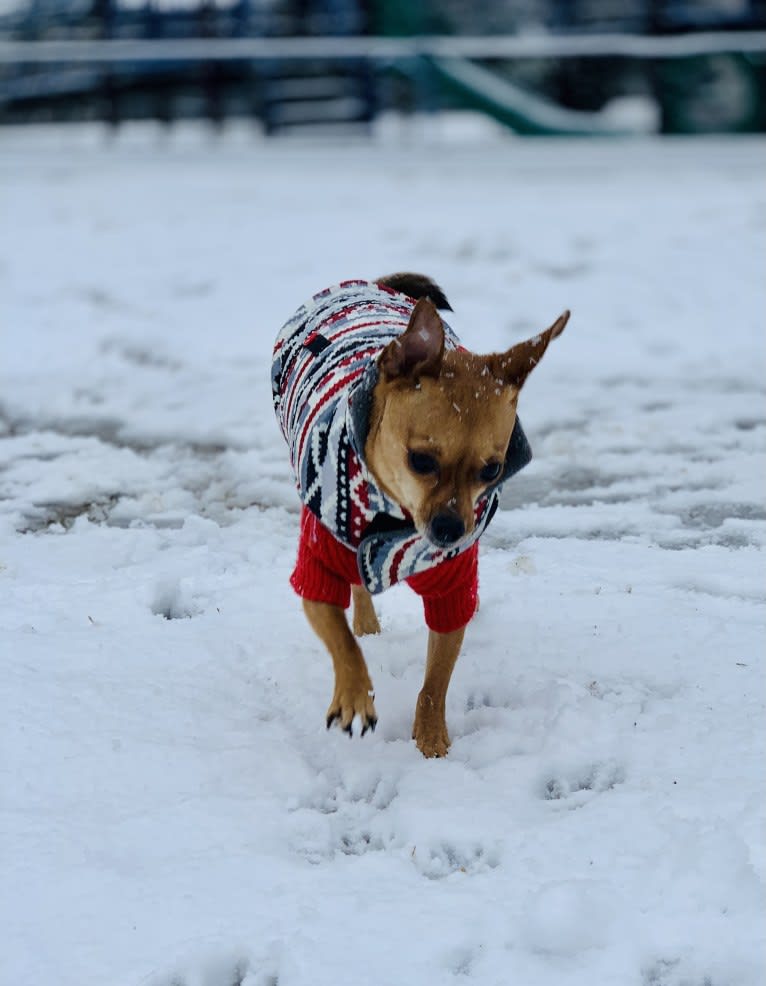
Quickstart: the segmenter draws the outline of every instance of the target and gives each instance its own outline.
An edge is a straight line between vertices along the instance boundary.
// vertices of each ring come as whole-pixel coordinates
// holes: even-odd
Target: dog
[[[429,633],[424,683],[417,699],[412,737],[424,757],[445,757],[450,743],[445,717],[446,694],[467,626],[478,606],[478,540],[495,513],[502,484],[531,460],[531,451],[516,413],[520,390],[552,340],[562,332],[571,314],[567,310],[545,331],[500,353],[479,356],[463,348],[439,312],[452,310],[442,289],[424,274],[399,273],[372,280],[348,280],[318,293],[285,324],[275,343],[272,368],[272,393],[276,415],[290,452],[302,505],[298,556],[290,581],[302,601],[307,620],[332,656],[336,683],[325,721],[353,735],[354,720],[361,722],[361,736],[378,723],[372,683],[356,636],[380,632],[371,596],[405,580],[422,598]],[[353,634],[344,614],[353,597]]]

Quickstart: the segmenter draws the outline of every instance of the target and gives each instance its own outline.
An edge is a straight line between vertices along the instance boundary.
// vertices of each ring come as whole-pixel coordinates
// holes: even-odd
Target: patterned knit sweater
[[[517,419],[502,474],[476,504],[476,527],[470,538],[450,550],[439,548],[417,533],[410,516],[380,489],[364,463],[364,449],[368,431],[373,389],[377,380],[377,357],[387,344],[406,329],[415,301],[389,287],[354,279],[326,289],[302,306],[282,329],[273,348],[272,391],[276,416],[288,445],[303,506],[338,542],[355,553],[360,582],[372,593],[379,593],[393,584],[424,573],[472,548],[496,511],[501,484],[530,461],[531,451]],[[456,349],[460,342],[445,323],[445,349]]]

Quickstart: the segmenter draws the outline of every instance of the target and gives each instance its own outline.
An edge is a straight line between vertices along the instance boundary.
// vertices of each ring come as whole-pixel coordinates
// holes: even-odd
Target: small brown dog
[[[337,721],[351,735],[355,718],[360,718],[362,735],[377,722],[372,684],[356,636],[380,631],[370,595],[404,580],[422,596],[429,635],[425,679],[417,701],[413,737],[425,757],[445,756],[450,743],[445,720],[446,693],[466,628],[478,605],[478,539],[496,511],[501,484],[529,461],[531,454],[516,414],[519,391],[553,338],[562,333],[570,314],[566,310],[548,330],[499,354],[479,356],[463,349],[436,308],[451,310],[442,290],[424,275],[402,273],[369,281],[347,281],[319,293],[284,326],[275,344],[272,383],[276,414],[289,447],[303,506],[298,559],[290,582],[301,597],[309,622],[330,653],[335,669],[335,688],[326,718],[328,727]],[[343,611],[354,600],[353,635]]]

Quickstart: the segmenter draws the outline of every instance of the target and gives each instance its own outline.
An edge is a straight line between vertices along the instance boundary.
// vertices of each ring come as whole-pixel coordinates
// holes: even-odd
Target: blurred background
[[[0,0],[0,123],[102,120],[115,127],[128,120],[151,119],[170,124],[181,119],[202,118],[216,126],[234,118],[249,119],[262,133],[364,131],[387,113],[411,114],[466,109],[486,115],[512,131],[535,136],[642,132],[683,133],[757,132],[766,129],[766,0],[505,0],[487,5],[459,0],[149,0]]]

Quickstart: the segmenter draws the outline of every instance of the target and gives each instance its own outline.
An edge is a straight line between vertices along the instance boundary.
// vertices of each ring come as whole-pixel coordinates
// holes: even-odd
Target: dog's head
[[[390,343],[380,355],[365,453],[368,467],[383,490],[412,516],[417,531],[438,547],[455,547],[471,534],[475,525],[474,508],[479,498],[501,475],[515,422],[518,396],[528,375],[542,357],[550,341],[562,332],[570,315],[566,310],[548,330],[501,353],[483,356],[460,350],[445,351],[443,322],[429,298],[419,299],[404,333]]]

